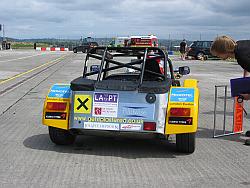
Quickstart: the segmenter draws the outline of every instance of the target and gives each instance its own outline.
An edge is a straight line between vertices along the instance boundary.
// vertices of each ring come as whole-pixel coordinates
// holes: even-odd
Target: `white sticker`
[[[137,131],[141,130],[142,125],[140,124],[121,124],[121,130],[133,130]]]
[[[96,117],[117,117],[118,111],[118,94],[114,93],[95,93],[94,96],[93,104],[93,108],[92,115]]]
[[[111,123],[106,123],[90,122],[84,122],[84,128],[87,129],[103,130],[119,130],[119,124]]]

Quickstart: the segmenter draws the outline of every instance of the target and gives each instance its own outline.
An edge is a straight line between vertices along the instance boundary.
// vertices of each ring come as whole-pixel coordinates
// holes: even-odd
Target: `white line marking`
[[[36,56],[43,55],[45,54],[43,53],[39,54],[36,54],[31,56],[27,56],[14,59],[4,60],[6,61],[0,61],[0,64],[2,62],[6,62],[18,60],[24,59]]]

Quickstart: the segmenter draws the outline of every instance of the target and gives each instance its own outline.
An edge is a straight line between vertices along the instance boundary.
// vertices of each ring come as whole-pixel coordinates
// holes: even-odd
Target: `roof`
[[[130,38],[137,38],[148,39],[157,38],[157,37],[153,35],[150,35],[146,36],[130,36]]]

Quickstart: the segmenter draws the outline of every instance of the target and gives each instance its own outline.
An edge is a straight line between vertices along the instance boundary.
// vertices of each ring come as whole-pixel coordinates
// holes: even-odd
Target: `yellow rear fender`
[[[42,122],[44,125],[58,128],[66,130],[70,129],[69,128],[70,98],[71,92],[70,85],[64,84],[54,84],[50,89],[44,103],[43,111],[43,115]]]
[[[197,131],[198,124],[199,102],[199,90],[197,86],[198,81],[193,79],[188,79],[184,81],[184,87],[171,87],[169,96],[168,103],[166,118],[165,134],[169,135],[170,134],[192,133]]]

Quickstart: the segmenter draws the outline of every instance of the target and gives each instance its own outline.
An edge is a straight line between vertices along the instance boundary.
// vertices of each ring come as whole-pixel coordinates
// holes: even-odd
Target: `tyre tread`
[[[177,134],[176,137],[176,148],[178,152],[189,153],[193,153],[195,150],[195,133],[184,133],[182,134]]]
[[[50,127],[49,125],[49,135],[52,142],[58,145],[69,145],[74,143],[76,136],[70,133],[69,131],[53,127]]]

